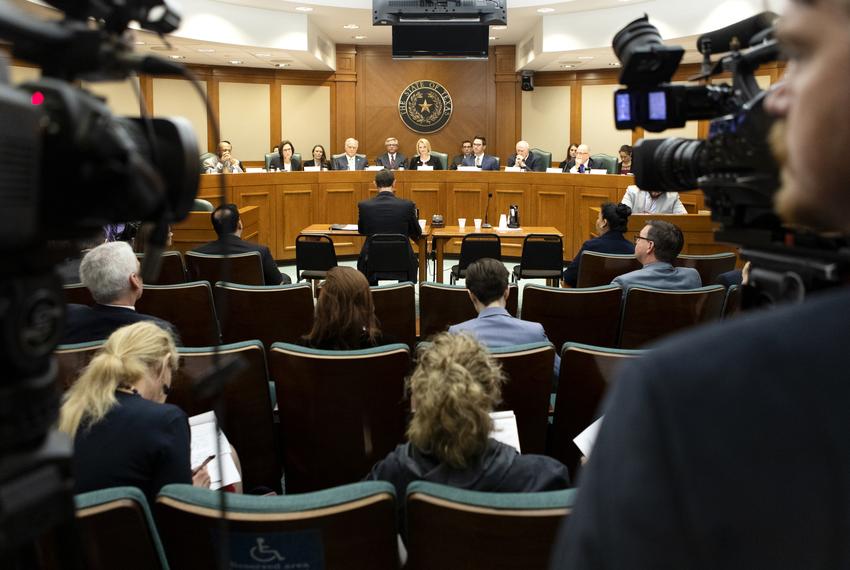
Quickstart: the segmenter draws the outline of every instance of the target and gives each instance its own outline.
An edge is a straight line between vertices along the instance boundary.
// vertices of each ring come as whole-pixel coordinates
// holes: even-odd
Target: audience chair
[[[374,234],[367,239],[368,246],[366,264],[366,276],[370,284],[377,284],[379,280],[416,281],[418,277],[411,275],[414,265],[411,255],[410,243],[408,237],[400,234]]]
[[[57,375],[57,384],[63,391],[68,389],[77,379],[96,353],[103,345],[105,341],[99,340],[73,344],[58,345],[53,353],[56,359],[58,368]]]
[[[609,285],[615,277],[643,268],[634,255],[607,254],[588,251],[583,251],[580,262],[577,283],[577,287],[582,288]]]
[[[259,251],[254,251],[228,255],[217,255],[188,251],[186,257],[187,273],[190,281],[207,281],[211,284],[221,281],[251,285],[265,285],[261,255]]]
[[[535,169],[536,171],[545,172],[547,168],[552,167],[552,153],[544,150],[535,148],[532,148],[528,151],[537,158],[538,164]]]
[[[182,284],[170,285],[145,285],[143,296],[136,302],[136,309],[141,313],[158,317],[169,322],[176,328],[183,346],[205,346],[220,344],[220,333],[210,284],[204,280]]]
[[[178,251],[167,251],[162,253],[161,257],[159,274],[155,279],[145,281],[145,285],[153,284],[164,285],[178,284],[186,282],[186,271],[182,254]],[[141,264],[143,264],[145,253],[135,253]]]
[[[386,482],[374,481],[357,483],[300,495],[272,497],[228,494],[226,503],[229,537],[227,568],[344,568],[354,570],[396,570],[399,566],[394,487]],[[219,536],[220,521],[219,516],[220,500],[217,492],[184,484],[172,484],[164,487],[158,496],[155,508],[157,522],[168,559],[173,568],[219,568],[220,545],[224,539]]]
[[[415,347],[416,337],[416,310],[415,285],[410,282],[371,287],[376,316],[385,339],[406,344],[412,351]]]
[[[570,514],[576,498],[576,489],[543,492],[507,493],[473,491],[417,480],[408,486],[406,506],[408,561],[406,568],[413,570],[427,570],[450,567],[470,570],[523,569],[548,569],[550,555],[564,517]]]
[[[626,360],[641,356],[646,351],[638,350],[626,350],[594,346],[585,344],[568,342],[563,345],[561,356],[561,365],[553,418],[547,453],[567,466],[574,482],[582,455],[572,440],[601,415],[599,407],[608,388],[614,379],[621,366]]]
[[[475,233],[471,233],[464,236],[461,245],[459,264],[451,267],[450,276],[450,283],[453,284],[459,279],[464,279],[466,274],[467,267],[472,263],[483,258],[490,258],[501,261],[501,243],[500,238],[497,234]]]
[[[723,319],[730,318],[741,311],[742,291],[742,287],[739,285],[731,285],[727,290],[723,307],[722,316]]]
[[[137,487],[116,487],[80,494],[75,497],[76,509],[76,523],[80,549],[86,558],[86,568],[95,570],[132,569],[145,570],[157,568],[169,569],[168,563],[145,496]],[[47,567],[65,567],[65,560],[55,566],[48,563]]]
[[[312,328],[314,312],[313,294],[308,284],[265,286],[257,286],[218,282],[215,286],[215,304],[221,327],[223,342],[230,343],[258,339],[269,349],[274,342],[285,342],[298,343]]]
[[[640,348],[651,341],[692,326],[719,319],[721,315],[726,292],[719,284],[692,290],[672,291],[634,287],[627,292],[624,302],[619,345],[622,349]]]
[[[520,264],[513,267],[513,281],[516,282],[522,278],[539,279],[543,278],[547,279],[547,285],[558,286],[563,272],[563,242],[561,237],[553,234],[530,234],[524,238]]]
[[[622,289],[615,285],[608,285],[599,287],[574,289],[542,286],[535,284],[528,284],[523,289],[522,319],[542,324],[550,341],[557,347],[569,341],[609,347],[617,347],[622,298]]]
[[[406,345],[393,344],[362,350],[340,351],[317,350],[285,343],[274,343],[269,356],[269,367],[276,386],[287,493],[307,492],[360,480],[369,472],[370,468],[404,440],[405,401],[404,380],[410,369],[410,351]]]
[[[420,321],[420,339],[424,340],[437,333],[446,331],[450,326],[478,317],[470,298],[468,289],[457,285],[450,285],[439,283],[425,282],[420,284],[419,291]],[[513,317],[518,315],[518,287],[512,283],[509,287],[509,293],[506,309]]]
[[[312,283],[315,296],[316,292],[315,286],[318,280],[325,279],[327,271],[338,265],[333,241],[326,235],[319,235],[299,234],[296,239],[295,245],[296,253],[296,281],[308,280]]]
[[[213,212],[215,209],[214,205],[208,200],[199,198],[194,198],[192,210],[193,211]]]
[[[430,154],[438,159],[442,167],[442,170],[448,170],[448,154],[446,153],[431,150]]]
[[[63,289],[65,301],[70,304],[94,305],[95,302],[89,290],[81,283],[76,283],[72,284],[67,284],[63,285]]]
[[[550,400],[550,395],[553,391],[553,373],[555,350],[551,343],[542,342],[504,347],[488,347],[494,358],[500,362],[508,379],[502,389],[502,401],[497,408],[501,410],[513,410],[516,416],[522,453],[545,453],[545,447]]]
[[[181,408],[191,417],[214,409],[218,394],[209,375],[214,369],[217,360],[223,365],[240,358],[243,364],[233,377],[226,378],[221,394],[225,415],[219,416],[222,430],[237,452],[241,463],[244,489],[248,491],[261,486],[280,492],[282,468],[276,445],[272,402],[266,365],[266,354],[260,341],[255,340],[219,346],[216,354],[216,347],[179,348],[181,364],[172,381],[172,389],[167,401]]]
[[[617,174],[617,157],[605,154],[595,154],[590,157],[591,161],[594,163],[596,168],[602,168],[606,169],[608,174]]]
[[[732,252],[724,252],[710,255],[692,255],[680,254],[676,259],[673,264],[680,267],[688,267],[696,269],[700,273],[701,281],[704,286],[712,284],[716,281],[717,277],[722,273],[734,270],[737,259],[737,255]]]

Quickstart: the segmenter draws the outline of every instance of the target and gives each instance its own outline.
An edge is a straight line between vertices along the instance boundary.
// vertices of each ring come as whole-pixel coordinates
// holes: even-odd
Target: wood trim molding
[[[153,116],[154,112],[153,81],[153,77],[149,75],[139,75],[139,86],[142,97],[140,104],[142,115],[146,114]]]
[[[219,83],[217,78],[211,76],[206,80],[207,86],[208,111],[207,122],[207,152],[214,152],[217,148],[218,140],[216,140],[216,133],[213,125],[218,122],[220,115],[219,90]]]

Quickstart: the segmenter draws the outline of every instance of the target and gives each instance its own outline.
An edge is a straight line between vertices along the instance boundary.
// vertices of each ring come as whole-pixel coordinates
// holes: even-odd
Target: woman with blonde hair
[[[394,484],[399,497],[404,497],[407,486],[412,481],[423,480],[471,490],[495,492],[528,492],[562,489],[569,486],[568,469],[555,459],[540,455],[521,455],[513,448],[489,437],[494,425],[489,414],[501,399],[501,387],[506,380],[500,366],[473,336],[443,333],[434,337],[431,345],[420,351],[416,368],[408,382],[414,414],[407,431],[409,442],[398,447],[373,467],[367,479],[388,481]]]
[[[193,475],[190,464],[190,434],[187,416],[179,407],[164,403],[171,388],[172,372],[178,369],[179,356],[171,334],[156,324],[149,322],[141,322],[117,329],[112,333],[79,378],[66,393],[60,416],[59,429],[74,439],[73,471],[75,478],[75,493],[126,485],[138,487],[152,500],[162,486],[171,483],[189,483],[208,488],[210,481],[205,467]]]
[[[431,155],[431,145],[427,138],[420,138],[417,142],[417,156],[413,156],[410,160],[409,165],[409,170],[416,170],[421,166],[429,166],[436,170],[441,170],[443,169],[442,165],[437,157]]]

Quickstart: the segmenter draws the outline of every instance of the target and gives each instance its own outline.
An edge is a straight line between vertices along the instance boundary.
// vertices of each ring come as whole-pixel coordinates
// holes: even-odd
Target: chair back
[[[742,289],[740,285],[734,284],[727,289],[722,315],[723,319],[733,316],[741,311]]]
[[[186,282],[186,271],[182,254],[178,251],[166,251],[161,254],[159,275],[155,279],[145,281],[145,285],[152,284],[166,285],[184,283]],[[143,264],[145,253],[136,253],[137,258]]]
[[[448,170],[448,154],[446,153],[431,150],[430,154],[437,158],[441,165],[443,170]]]
[[[633,287],[626,294],[624,303],[619,346],[623,348],[639,348],[651,341],[686,328],[721,318],[726,293],[725,288],[719,285],[715,285],[692,290],[672,291]]]
[[[497,170],[500,169],[500,157],[498,156],[493,156],[496,162]]]
[[[334,245],[330,237],[326,235],[319,235],[299,234],[296,239],[295,245],[296,253],[296,280],[309,279],[323,279],[328,270],[338,265]]]
[[[461,245],[458,267],[460,271],[464,272],[471,263],[483,258],[491,258],[501,262],[501,242],[500,237],[496,234],[472,233],[464,236]]]
[[[409,485],[407,491],[407,527],[408,569],[415,570],[446,567],[449,560],[453,568],[480,569],[547,568],[559,526],[575,504],[576,489],[556,491],[523,493],[491,493],[467,490],[417,480]]]
[[[215,286],[215,304],[222,332],[222,342],[230,343],[259,339],[268,350],[274,342],[287,342],[296,343],[311,330],[313,324],[314,308],[312,292],[310,286],[306,284],[266,286],[257,286],[218,282]]]
[[[67,284],[63,285],[63,289],[65,301],[70,304],[94,305],[95,302],[89,290],[81,283],[76,283],[72,284]]]
[[[213,212],[215,209],[214,205],[208,200],[199,198],[195,198],[193,201],[192,211]]]
[[[76,523],[81,547],[87,558],[86,568],[108,570],[117,568],[146,570],[156,568],[169,569],[168,563],[145,496],[137,487],[117,487],[75,495]]]
[[[531,284],[524,286],[523,294],[522,319],[542,324],[550,341],[557,347],[569,341],[595,345],[613,347],[617,346],[621,311],[622,289],[615,285],[609,285],[591,288],[568,289]]]
[[[553,390],[553,373],[555,350],[551,343],[542,342],[504,347],[490,347],[489,349],[494,358],[500,362],[508,380],[502,388],[502,402],[497,407],[501,410],[513,410],[516,417],[521,449],[523,453],[545,454],[550,396]]]
[[[380,328],[385,339],[391,339],[395,342],[405,343],[412,351],[415,347],[416,339],[416,309],[415,288],[414,283],[402,283],[371,287],[371,291],[375,308],[375,312]]]
[[[595,154],[589,158],[596,164],[598,168],[605,168],[609,174],[617,174],[616,169],[617,162],[617,158],[613,156],[605,154]]]
[[[157,522],[168,559],[174,568],[218,568],[220,548],[225,539],[229,558],[223,565],[228,568],[344,568],[356,570],[395,570],[399,567],[394,488],[388,482],[375,481],[357,483],[311,493],[291,496],[259,496],[228,494],[226,507],[229,533],[226,539],[219,534],[220,523],[219,512],[220,500],[217,492],[184,484],[167,485],[160,492],[155,507]]]
[[[538,165],[535,170],[544,171],[552,165],[552,153],[544,150],[535,148],[531,148],[529,152],[534,156],[537,161]]]
[[[400,234],[374,234],[367,239],[368,247],[368,253],[366,263],[366,276],[371,284],[380,280],[390,280],[407,281],[410,275],[411,265],[411,249],[408,237]]]
[[[105,341],[101,340],[72,344],[58,345],[53,353],[56,359],[58,368],[57,375],[57,385],[64,391],[68,389],[77,379],[96,353],[103,345]]]
[[[275,156],[279,156],[280,155],[276,152],[273,152],[269,153],[265,153],[264,156],[264,169],[269,172],[270,168],[271,162]]]
[[[181,343],[185,346],[205,346],[220,344],[220,333],[210,284],[204,280],[182,284],[168,285],[146,285],[142,296],[136,303],[136,309],[141,313],[158,317],[172,324],[179,334]]]
[[[634,255],[607,254],[589,251],[584,251],[581,258],[577,280],[577,287],[582,288],[609,285],[615,277],[642,268],[641,264]]]
[[[306,492],[360,480],[378,460],[382,459],[404,439],[405,398],[404,381],[410,367],[410,351],[406,345],[394,344],[362,350],[340,351],[317,350],[285,343],[274,343],[269,356],[269,368],[276,385],[287,494]]]
[[[524,239],[520,265],[519,278],[560,278],[563,270],[563,242],[561,237],[553,234],[530,234]]]
[[[247,490],[262,486],[281,492],[281,465],[276,446],[272,399],[270,393],[265,354],[262,343],[257,340],[218,346],[218,358],[223,365],[238,358],[242,360],[242,365],[224,386],[222,397],[226,414],[221,420],[221,428],[238,453],[242,469],[243,486]],[[215,347],[200,347],[192,348],[180,347],[179,351],[181,359],[181,366],[174,376],[167,402],[178,406],[190,417],[214,409],[216,393],[205,394],[203,383],[214,369],[216,360]]]
[[[639,350],[622,350],[569,342],[563,346],[561,354],[561,366],[549,443],[548,454],[566,464],[574,480],[582,455],[572,440],[598,418],[600,414],[599,405],[623,362],[629,359],[638,357],[646,352]]]
[[[190,281],[207,281],[211,284],[221,281],[251,285],[265,285],[261,255],[259,251],[254,251],[228,255],[221,255],[205,254],[189,250],[186,254],[187,273]]]
[[[206,173],[205,163],[209,160],[216,158],[217,161],[217,155],[211,152],[207,152],[200,155],[199,160],[199,170],[201,174]]]
[[[737,259],[737,255],[732,252],[725,252],[721,253],[706,255],[694,255],[680,254],[673,263],[674,266],[695,268],[699,273],[701,278],[702,285],[709,285],[714,283],[719,275],[725,272],[734,270]]]
[[[478,317],[469,295],[468,289],[461,286],[429,282],[422,282],[419,287],[420,325],[420,339],[424,340],[437,333],[446,331],[450,326]],[[513,317],[518,315],[518,286],[510,284],[506,309]]]

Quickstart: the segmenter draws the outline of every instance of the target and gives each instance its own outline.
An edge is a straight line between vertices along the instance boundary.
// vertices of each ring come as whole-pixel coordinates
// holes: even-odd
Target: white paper
[[[608,173],[606,169],[590,169],[590,174],[594,175],[607,174],[609,174]]]
[[[521,168],[517,166],[507,166],[509,167],[505,167],[505,172],[522,172]]]
[[[190,462],[194,472],[210,455],[217,455],[207,466],[211,481],[210,488],[214,490],[242,481],[233,459],[230,444],[224,433],[218,430],[214,412],[210,411],[189,418],[191,437],[191,453]],[[219,441],[218,450],[216,447],[216,432],[218,432]],[[220,457],[216,454],[220,451]]]
[[[371,166],[367,166],[365,170],[370,171],[378,171],[386,169],[382,166],[378,165],[373,165]]]
[[[417,169],[417,170],[422,171],[431,171],[433,170],[433,166],[427,165],[419,165]]]
[[[338,231],[358,231],[358,225],[356,224],[343,224],[345,225],[338,226],[334,229]]]
[[[474,166],[469,166],[459,165],[457,168],[458,171],[467,171],[474,172],[481,171],[481,168]]]
[[[562,173],[562,172],[561,168],[555,167],[547,167],[546,172],[547,173]]]
[[[505,411],[491,412],[490,415],[494,425],[493,429],[489,435],[495,440],[515,448],[519,452],[521,452],[517,424],[515,415],[513,410]]]
[[[306,166],[302,169],[306,172],[317,172],[321,171],[321,166]]]
[[[263,168],[259,167],[250,167],[246,169],[247,174],[248,173],[260,173],[265,172],[267,171]]]
[[[591,424],[577,436],[575,437],[573,441],[585,457],[589,457],[593,447],[604,416],[602,416]]]

